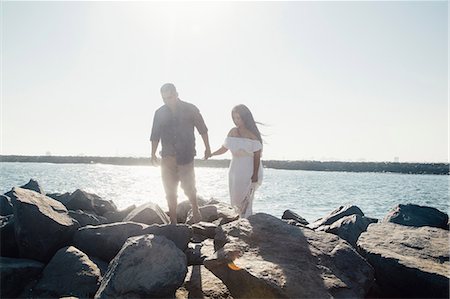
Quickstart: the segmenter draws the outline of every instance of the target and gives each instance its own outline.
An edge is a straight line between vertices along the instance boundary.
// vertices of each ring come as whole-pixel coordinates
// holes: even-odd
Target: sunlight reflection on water
[[[322,217],[339,206],[349,204],[357,205],[368,217],[383,218],[387,211],[398,203],[412,203],[431,206],[448,213],[449,205],[449,176],[393,174],[387,173],[359,173],[303,171],[265,169],[263,185],[256,192],[253,212],[264,212],[280,217],[287,208],[295,211],[310,222]],[[119,208],[124,208],[132,204],[138,205],[150,201],[159,204],[163,209],[167,209],[159,168],[148,166],[121,166],[97,164],[61,164],[39,163],[0,163],[0,185],[2,193],[9,191],[13,186],[23,185],[31,178],[37,179],[47,193],[63,192],[72,192],[76,189],[82,189],[97,194],[105,199],[113,200]],[[213,197],[221,201],[228,202],[228,170],[224,168],[196,168],[196,174],[198,194],[207,199]],[[187,199],[179,189],[179,201]]]

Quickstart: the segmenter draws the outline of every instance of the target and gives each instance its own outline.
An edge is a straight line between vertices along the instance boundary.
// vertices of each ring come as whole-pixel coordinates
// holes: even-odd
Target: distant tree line
[[[355,172],[385,172],[415,174],[428,174],[449,175],[449,163],[409,163],[387,162],[336,162],[306,161],[288,161],[264,160],[263,165],[267,168],[293,170],[326,171]],[[83,156],[31,156],[9,155],[0,155],[0,162],[23,162],[46,163],[61,163],[90,164],[94,163],[120,165],[150,165],[150,158],[122,157],[105,157]],[[205,160],[196,159],[195,164],[199,167],[217,167],[224,168],[229,166],[230,160]]]

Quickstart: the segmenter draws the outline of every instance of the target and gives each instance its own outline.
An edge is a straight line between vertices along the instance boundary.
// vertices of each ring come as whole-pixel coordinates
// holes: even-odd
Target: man
[[[155,112],[150,140],[152,144],[151,161],[154,166],[157,161],[156,152],[160,139],[162,144],[161,157],[161,174],[169,209],[170,222],[175,225],[177,221],[176,207],[177,209],[177,190],[179,181],[192,206],[194,222],[199,222],[201,219],[197,201],[197,193],[195,185],[194,158],[196,154],[195,145],[194,127],[196,127],[203,140],[205,147],[205,159],[210,157],[211,153],[208,135],[208,130],[200,113],[197,107],[189,103],[180,100],[175,86],[171,83],[167,83],[162,86],[160,91],[164,104]]]

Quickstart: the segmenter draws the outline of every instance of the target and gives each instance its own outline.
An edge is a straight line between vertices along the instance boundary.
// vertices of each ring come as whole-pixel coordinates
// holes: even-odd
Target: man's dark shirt
[[[200,113],[198,108],[192,104],[178,100],[176,106],[175,113],[166,105],[164,105],[155,112],[150,140],[153,141],[157,141],[161,140],[162,149],[161,154],[162,157],[169,156],[176,156],[177,164],[182,165],[187,164],[193,161],[196,154],[195,145],[194,126],[196,127],[200,135],[206,134],[208,130]]]

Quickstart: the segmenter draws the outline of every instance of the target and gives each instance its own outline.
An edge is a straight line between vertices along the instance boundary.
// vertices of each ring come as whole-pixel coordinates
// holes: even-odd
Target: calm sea
[[[449,208],[449,176],[376,173],[324,172],[312,171],[265,169],[263,185],[256,192],[253,212],[265,212],[280,218],[286,209],[291,209],[311,222],[324,215],[341,205],[357,205],[368,217],[382,218],[394,205],[410,203],[434,207],[448,214]],[[98,164],[58,164],[36,163],[0,163],[0,192],[5,193],[13,187],[27,183],[30,178],[37,179],[46,193],[63,192],[72,192],[79,188],[96,194],[105,199],[113,200],[120,209],[133,204],[139,205],[149,201],[156,203],[166,210],[167,206],[161,181],[159,168],[150,166],[121,166]],[[197,187],[199,195],[207,199],[212,197],[225,202],[229,202],[227,176],[227,168],[196,168]],[[187,199],[180,189],[179,201]]]

